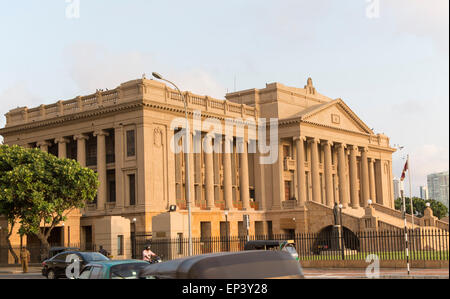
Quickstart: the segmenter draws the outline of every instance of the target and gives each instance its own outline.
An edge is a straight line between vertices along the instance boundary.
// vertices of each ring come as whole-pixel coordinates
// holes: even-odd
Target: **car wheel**
[[[47,274],[47,279],[56,279],[56,276],[54,271],[53,270],[49,270]]]

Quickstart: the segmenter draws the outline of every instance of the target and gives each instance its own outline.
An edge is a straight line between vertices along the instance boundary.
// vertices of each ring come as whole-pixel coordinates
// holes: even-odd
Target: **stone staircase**
[[[363,208],[361,207],[356,209],[349,207],[343,209],[342,212],[344,225],[349,222],[353,223],[353,228],[356,229],[355,220],[359,222],[359,230],[370,229],[384,230],[399,229],[404,229],[405,225],[402,212],[377,204],[372,204],[370,208]],[[438,220],[437,217],[433,216],[432,210],[428,208],[425,212],[424,218],[413,217],[409,214],[406,215],[408,229],[423,227],[430,229],[436,229],[448,231],[450,225],[446,222]],[[313,202],[307,202],[308,209],[320,209],[323,211],[327,210],[328,214],[333,212],[333,208],[329,207],[325,205]]]

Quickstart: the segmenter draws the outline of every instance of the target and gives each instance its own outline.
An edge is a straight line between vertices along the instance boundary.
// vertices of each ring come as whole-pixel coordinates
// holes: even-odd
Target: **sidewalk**
[[[0,274],[21,274],[22,272],[22,267],[20,266],[10,266],[8,267],[0,267]],[[42,267],[30,266],[28,270],[28,273],[41,273],[41,271]]]
[[[449,269],[411,269],[411,275],[408,276],[405,269],[380,269],[379,275],[378,279],[449,279]],[[304,273],[306,278],[311,279],[366,279],[369,277],[366,276],[365,269],[326,269],[322,268],[318,269],[313,269],[304,269]]]

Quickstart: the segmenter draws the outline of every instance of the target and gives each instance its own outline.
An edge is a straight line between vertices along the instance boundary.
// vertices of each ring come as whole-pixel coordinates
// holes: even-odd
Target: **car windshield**
[[[81,254],[84,260],[89,261],[107,261],[110,259],[101,254],[96,252],[85,252]]]
[[[118,265],[111,267],[111,278],[114,279],[136,279],[140,270],[145,267],[149,265],[145,263],[131,263],[129,264],[124,264]]]

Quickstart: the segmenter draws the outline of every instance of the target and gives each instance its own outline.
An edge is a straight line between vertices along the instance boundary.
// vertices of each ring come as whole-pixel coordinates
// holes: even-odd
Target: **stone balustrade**
[[[145,99],[162,103],[166,102],[172,105],[183,107],[184,103],[179,93],[175,90],[151,80],[135,80],[123,84],[119,87],[113,90],[101,91],[85,96],[80,96],[70,100],[62,101],[52,104],[39,106],[34,108],[22,107],[10,110],[6,115],[6,127],[28,124],[83,112],[112,106]],[[257,114],[256,108],[247,105],[239,104],[224,100],[220,100],[205,96],[196,95],[189,92],[183,92],[190,110],[195,109],[224,115],[228,115],[233,118],[256,118]],[[154,96],[157,89],[165,88],[165,95],[162,97]]]

